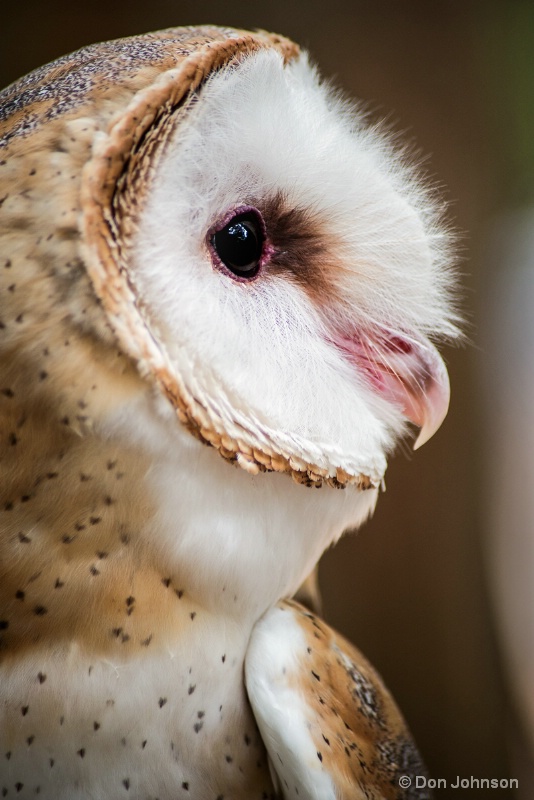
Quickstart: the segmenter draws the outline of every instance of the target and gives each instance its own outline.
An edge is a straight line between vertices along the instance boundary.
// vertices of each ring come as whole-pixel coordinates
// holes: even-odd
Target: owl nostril
[[[263,221],[258,211],[253,208],[234,214],[223,227],[211,234],[210,243],[216,256],[229,271],[239,278],[250,280],[256,276],[260,268],[264,249],[265,236]]]
[[[413,352],[413,347],[411,343],[406,339],[394,335],[383,341],[386,348],[392,351],[396,352],[400,352],[408,355]]]

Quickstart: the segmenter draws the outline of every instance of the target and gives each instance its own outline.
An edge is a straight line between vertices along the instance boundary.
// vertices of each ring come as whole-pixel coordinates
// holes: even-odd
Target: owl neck
[[[328,487],[316,489],[296,484],[285,474],[263,473],[253,476],[223,460],[215,449],[197,442],[178,422],[173,411],[162,398],[145,395],[107,420],[104,433],[109,437],[126,441],[138,451],[137,461],[145,464],[140,486],[150,510],[142,532],[143,548],[158,565],[163,580],[171,579],[171,584],[200,607],[242,621],[246,618],[253,622],[279,599],[293,594],[327,548],[349,527],[356,527],[368,516],[376,500],[375,491],[359,492],[353,486],[339,491]]]
[[[17,568],[0,585],[0,595],[8,624],[1,643],[7,650],[30,646],[31,642],[77,641],[96,651],[125,653],[133,648],[154,648],[157,641],[170,652],[187,630],[196,649],[210,638],[196,635],[200,618],[205,626],[239,630],[243,648],[257,619],[279,599],[293,594],[324,551],[346,528],[355,527],[371,512],[376,498],[373,491],[314,489],[295,484],[287,475],[269,473],[252,476],[224,461],[214,449],[201,444],[182,428],[167,401],[132,379],[121,396],[113,392],[113,406],[102,407],[76,432],[58,420],[43,424],[41,407],[28,413],[23,432],[16,440],[17,469],[10,470],[2,488],[5,502],[6,532],[2,542],[4,564],[16,558]]]

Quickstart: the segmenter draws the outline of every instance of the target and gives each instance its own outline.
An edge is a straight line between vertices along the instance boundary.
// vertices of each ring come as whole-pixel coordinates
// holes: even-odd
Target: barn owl
[[[0,117],[0,426],[0,687],[0,789],[6,798],[219,800],[425,797],[404,783],[423,769],[402,717],[379,677],[361,655],[313,613],[291,600],[326,548],[367,518],[374,508],[389,454],[410,421],[420,428],[418,445],[433,435],[446,413],[449,393],[446,369],[431,339],[456,337],[449,238],[439,207],[385,138],[325,85],[298,46],[278,35],[192,26],[91,46],[37,70],[2,92]]]

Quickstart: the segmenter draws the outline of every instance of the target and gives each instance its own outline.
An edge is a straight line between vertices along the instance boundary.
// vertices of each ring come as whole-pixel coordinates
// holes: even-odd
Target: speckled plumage
[[[278,604],[266,614],[254,631],[247,658],[249,696],[271,759],[279,776],[280,789],[288,799],[334,797],[340,800],[393,800],[397,798],[425,800],[431,796],[429,790],[416,788],[415,775],[426,776],[426,769],[394,701],[380,677],[361,653],[315,615],[293,601]],[[307,739],[311,763],[296,758],[292,749],[300,737]],[[403,789],[398,780],[408,775],[411,784]],[[275,659],[271,654],[280,651]]]
[[[315,348],[336,380],[359,400],[366,416],[359,436],[336,438],[313,417],[305,396],[298,431],[279,423],[288,403],[257,405],[253,389],[224,382],[225,365],[208,363],[186,340],[188,301],[180,296],[169,318],[148,289],[158,256],[142,249],[165,214],[153,211],[154,196],[174,170],[189,130],[201,130],[203,102],[216,104],[219,88],[271,74],[289,94],[314,86],[294,44],[276,35],[204,27],[175,29],[85,48],[23,78],[0,94],[0,693],[0,790],[4,796],[57,798],[238,800],[293,796],[270,771],[266,749],[246,693],[243,672],[250,636],[259,618],[280,599],[292,596],[315,565],[323,550],[372,511],[390,447],[413,409],[388,388],[402,358],[408,361],[404,391],[424,405],[443,379],[428,333],[455,335],[445,283],[434,291],[432,277],[411,310],[392,294],[387,318],[369,321],[362,289],[361,324],[370,328],[369,340],[350,344],[340,327],[355,305],[357,286],[345,287],[347,249],[337,252],[335,226],[322,225],[290,189],[276,191],[274,179],[243,190],[242,202],[256,203],[272,232],[270,288],[290,297],[288,309],[275,309],[276,324],[307,341],[309,331],[317,333]],[[385,785],[398,774],[409,735],[385,688],[366,663],[322,623],[283,603],[307,637],[320,635],[316,675],[323,664],[331,700],[318,730],[337,751],[325,751],[320,768],[349,797],[404,797],[400,789]],[[391,203],[410,254],[427,224],[420,259],[437,250],[434,218],[419,209],[415,188],[402,193],[392,167]],[[341,686],[335,672],[345,658],[374,686],[380,718],[367,728],[364,705]],[[349,742],[339,725],[345,706],[350,719],[363,724],[365,742],[354,746],[374,765],[356,777],[343,762]],[[257,285],[244,287],[209,265],[208,274],[229,297],[254,301]],[[292,676],[313,715],[317,710],[307,665]],[[309,88],[327,115],[339,113],[321,88]],[[388,271],[373,267],[381,298],[388,298]],[[367,383],[379,368],[386,376],[382,394]],[[203,287],[207,329],[218,302],[209,307],[210,290]],[[370,342],[388,353],[376,368]],[[268,679],[261,666],[252,668],[252,683]],[[215,201],[202,198],[192,223]],[[363,375],[351,380],[363,346]],[[259,665],[270,653],[258,638]],[[175,281],[185,298],[189,284],[177,275]],[[344,392],[327,401],[343,410]],[[191,310],[190,324],[205,312],[203,305]],[[298,329],[295,310],[302,310],[304,336]],[[286,86],[284,69],[297,64]],[[381,170],[382,151],[370,152]],[[269,374],[265,397],[278,379]],[[287,387],[283,358],[278,378]],[[221,335],[233,330],[229,317]],[[206,227],[200,252],[206,255]]]

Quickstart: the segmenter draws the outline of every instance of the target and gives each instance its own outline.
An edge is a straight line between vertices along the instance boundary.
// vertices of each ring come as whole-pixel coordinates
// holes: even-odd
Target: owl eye
[[[210,241],[215,252],[220,260],[228,270],[238,277],[248,279],[255,277],[259,270],[264,248],[265,235],[262,219],[257,210],[248,210],[235,214],[226,225],[213,234]]]

